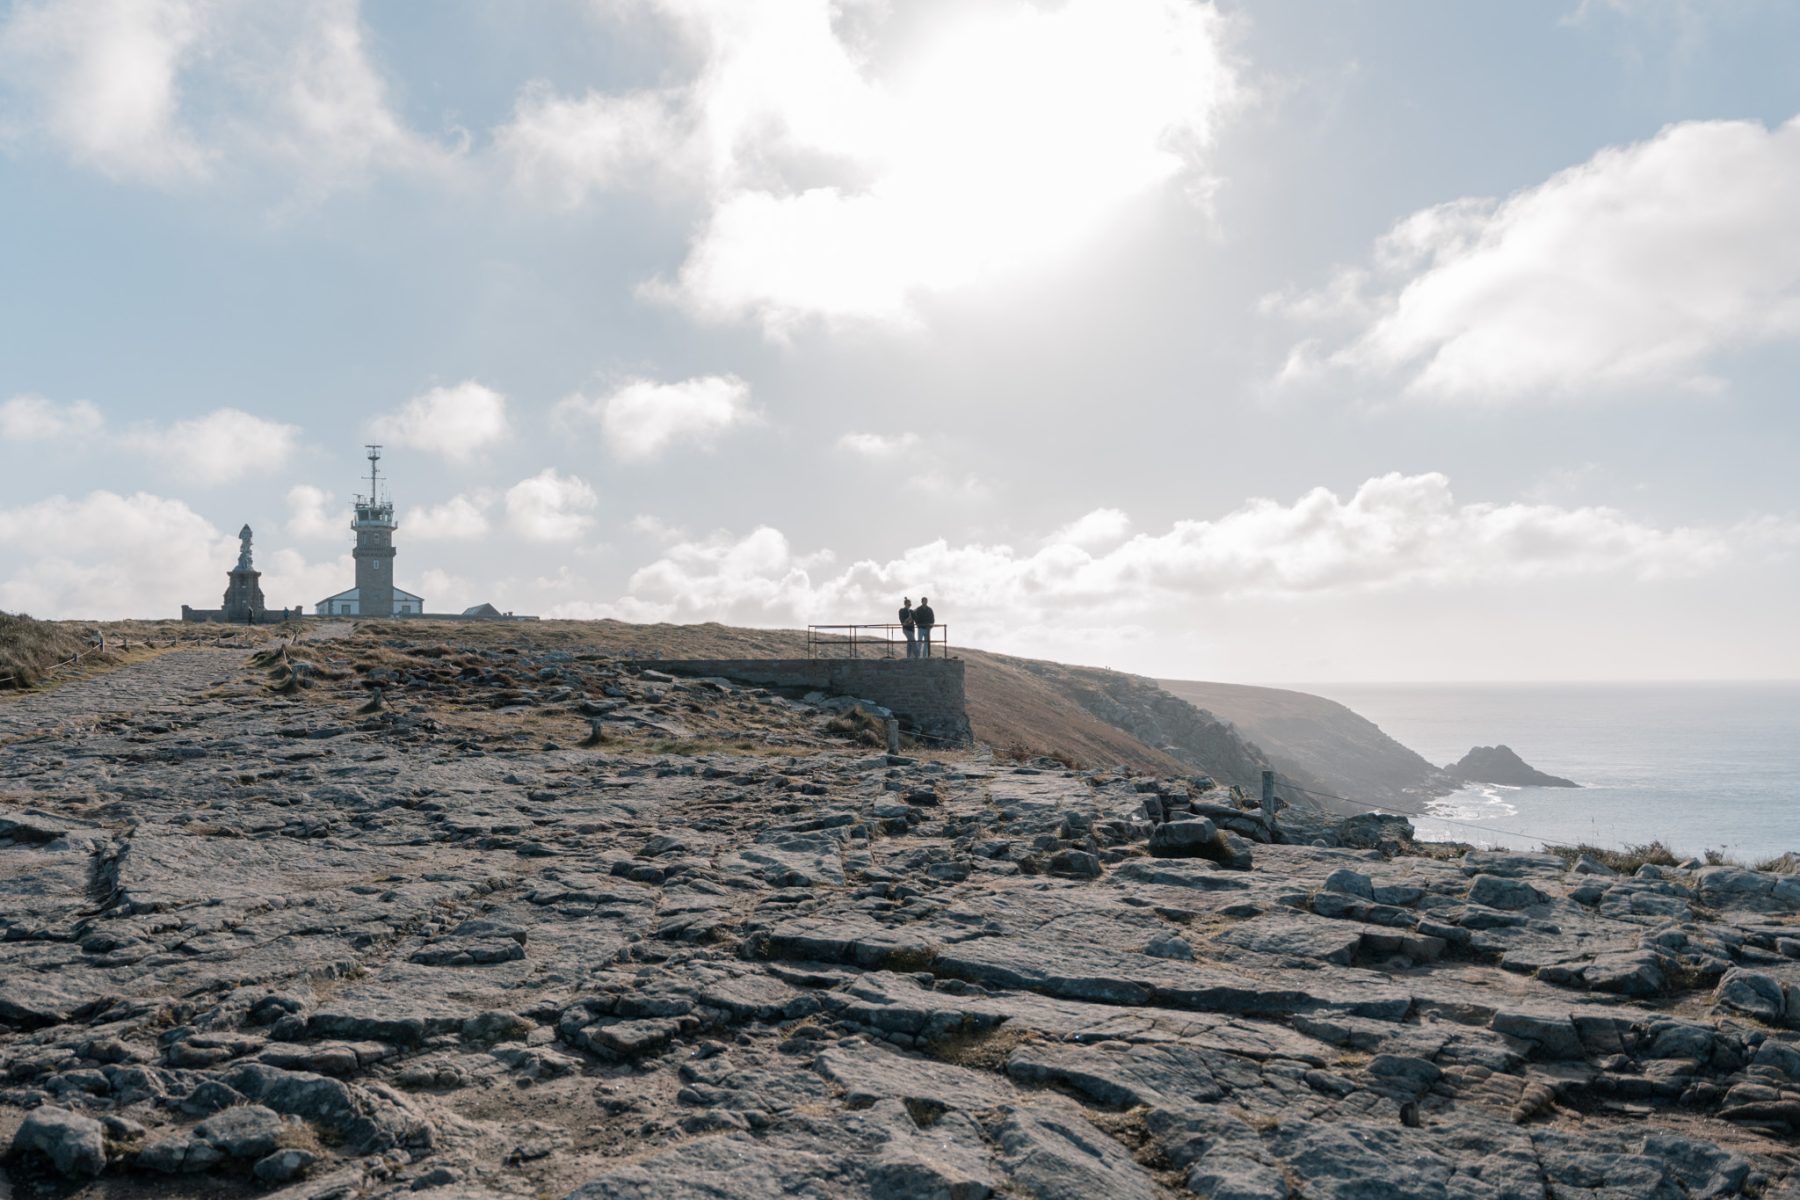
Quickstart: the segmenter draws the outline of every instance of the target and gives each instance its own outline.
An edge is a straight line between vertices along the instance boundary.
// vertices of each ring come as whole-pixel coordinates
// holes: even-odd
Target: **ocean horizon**
[[[1343,703],[1439,767],[1457,761],[1473,746],[1507,744],[1534,768],[1579,782],[1580,789],[1472,785],[1432,801],[1415,821],[1421,838],[1525,850],[1560,841],[1617,847],[1659,840],[1681,855],[1712,849],[1752,862],[1800,848],[1800,680],[1543,683],[1340,683],[1287,685]]]

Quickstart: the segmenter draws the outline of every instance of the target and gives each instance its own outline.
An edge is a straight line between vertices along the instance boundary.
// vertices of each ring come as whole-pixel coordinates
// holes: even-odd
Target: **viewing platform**
[[[905,731],[935,745],[968,745],[973,740],[966,707],[964,660],[947,656],[946,626],[934,627],[930,657],[906,658],[906,643],[896,626],[809,626],[807,658],[638,659],[635,665],[686,677],[716,677],[781,691],[817,692],[866,700],[891,711]]]

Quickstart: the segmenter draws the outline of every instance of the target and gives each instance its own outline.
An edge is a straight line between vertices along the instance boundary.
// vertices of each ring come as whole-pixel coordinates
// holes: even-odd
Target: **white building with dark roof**
[[[361,608],[361,588],[353,587],[316,603],[315,610],[316,615],[335,616],[356,616],[365,615]],[[365,614],[370,615],[418,615],[424,612],[423,598],[397,587],[388,588],[390,606],[387,612]]]

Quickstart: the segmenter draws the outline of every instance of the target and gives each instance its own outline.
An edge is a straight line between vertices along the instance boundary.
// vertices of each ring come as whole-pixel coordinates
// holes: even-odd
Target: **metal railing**
[[[870,658],[949,657],[948,626],[940,623],[915,632],[910,644],[904,627],[898,624],[869,624],[865,625],[807,625],[807,652],[809,658]]]

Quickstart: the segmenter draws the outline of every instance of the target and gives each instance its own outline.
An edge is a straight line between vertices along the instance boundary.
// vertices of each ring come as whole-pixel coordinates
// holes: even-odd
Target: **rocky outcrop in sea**
[[[1272,825],[1208,779],[998,762],[982,752],[880,753],[831,707],[713,680],[675,681],[578,648],[427,645],[362,633],[272,658],[194,649],[0,706],[8,776],[0,802],[0,1192],[23,1197],[266,1196],[283,1200],[697,1197],[1716,1197],[1800,1195],[1800,881],[1731,867],[1653,868],[1623,877],[1590,860],[1421,846],[1398,817],[1334,819],[1293,806]]]
[[[1574,788],[1581,786],[1576,782],[1540,771],[1526,763],[1507,745],[1499,745],[1491,747],[1475,746],[1458,762],[1446,766],[1445,772],[1456,779],[1471,783],[1484,783],[1513,786],[1553,787]]]

